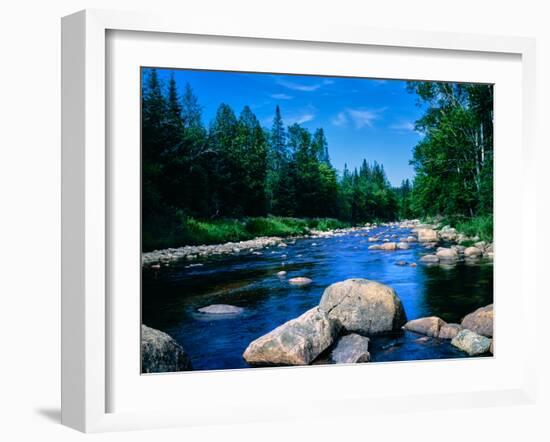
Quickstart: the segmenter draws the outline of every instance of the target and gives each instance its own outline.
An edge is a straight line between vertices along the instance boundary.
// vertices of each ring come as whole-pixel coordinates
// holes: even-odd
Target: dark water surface
[[[402,301],[408,319],[436,315],[448,322],[459,322],[463,316],[479,307],[492,303],[493,293],[493,267],[491,262],[484,261],[474,264],[459,262],[455,265],[423,265],[418,259],[428,251],[420,244],[412,243],[409,250],[388,251],[368,250],[367,233],[362,231],[334,237],[300,239],[284,248],[273,247],[261,250],[261,255],[242,252],[238,255],[212,258],[192,262],[203,264],[197,267],[184,260],[159,270],[144,269],[142,285],[142,323],[166,332],[179,342],[191,357],[194,369],[226,369],[248,367],[241,355],[250,342],[318,304],[324,289],[332,283],[355,277],[375,280],[393,287]],[[449,341],[430,339],[408,332],[400,332],[393,335],[376,337],[371,340],[371,356],[373,361],[386,361],[466,357],[464,353],[451,346]],[[229,304],[245,308],[244,313],[234,316],[217,316],[198,313],[197,309],[211,304]],[[370,236],[385,234],[397,234],[400,238],[410,235],[410,229],[380,227],[370,232]],[[306,287],[296,287],[289,284],[286,279],[304,275],[314,282]],[[395,265],[396,261],[417,262],[417,267]],[[280,278],[275,274],[282,269],[288,272],[285,278]]]

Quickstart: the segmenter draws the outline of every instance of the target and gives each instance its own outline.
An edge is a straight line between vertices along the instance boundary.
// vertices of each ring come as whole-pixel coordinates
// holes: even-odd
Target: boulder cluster
[[[431,337],[443,339],[451,339],[451,344],[456,347],[472,356],[480,355],[488,352],[493,353],[493,304],[484,306],[467,315],[463,318],[460,324],[448,323],[435,316],[421,318],[408,321],[403,327],[403,329]]]
[[[419,242],[423,244],[426,249],[435,249],[435,253],[430,253],[423,256],[420,261],[429,264],[451,264],[459,260],[464,260],[471,262],[475,262],[481,258],[494,259],[494,250],[493,243],[488,243],[484,241],[479,241],[479,238],[470,238],[458,232],[453,227],[445,226],[438,230],[432,225],[421,225],[412,230],[417,233]],[[472,243],[473,241],[477,241],[472,245],[466,246],[462,244]],[[447,245],[437,247],[441,244]]]
[[[250,366],[310,365],[322,354],[328,356],[328,361],[334,363],[350,363],[367,362],[371,359],[368,350],[369,336],[397,330],[406,322],[406,317],[401,301],[391,287],[374,281],[363,279],[350,279],[330,285],[325,291],[318,306],[311,309],[300,316],[285,323],[250,343],[242,356]]]

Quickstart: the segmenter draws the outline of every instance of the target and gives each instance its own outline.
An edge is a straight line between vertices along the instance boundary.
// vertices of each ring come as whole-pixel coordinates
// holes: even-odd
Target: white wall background
[[[449,2],[438,0],[394,0],[390,1],[352,0],[323,1],[272,0],[268,2],[239,0],[154,1],[132,0],[12,0],[0,6],[0,300],[0,438],[5,441],[34,440],[38,439],[64,441],[82,440],[87,437],[103,441],[180,440],[263,440],[335,440],[356,439],[411,440],[518,439],[524,441],[549,440],[550,390],[547,378],[550,371],[545,324],[540,324],[540,399],[536,406],[508,407],[427,413],[412,412],[403,414],[318,422],[290,422],[274,424],[137,432],[86,436],[59,425],[60,291],[60,17],[84,8],[167,11],[181,15],[181,21],[192,21],[195,14],[212,14],[230,17],[233,13],[273,21],[298,20],[306,26],[309,21],[346,23],[382,28],[400,27],[414,29],[528,36],[536,37],[538,46],[538,137],[539,148],[538,173],[540,198],[539,215],[539,232],[533,232],[533,240],[538,242],[538,256],[533,256],[533,265],[538,265],[541,304],[532,308],[543,319],[550,306],[543,270],[547,261],[543,253],[549,243],[543,220],[548,219],[548,143],[543,135],[550,121],[550,113],[546,105],[550,100],[550,17],[544,1],[464,0]]]

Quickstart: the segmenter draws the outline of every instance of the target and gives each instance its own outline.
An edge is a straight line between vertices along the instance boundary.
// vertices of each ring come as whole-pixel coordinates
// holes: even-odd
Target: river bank
[[[476,236],[468,236],[454,228],[435,224],[424,224],[417,220],[405,220],[404,221],[376,224],[367,223],[363,226],[357,227],[338,228],[322,230],[305,228],[306,233],[287,236],[262,236],[252,239],[218,244],[188,245],[182,247],[157,250],[142,253],[142,266],[158,269],[180,260],[188,260],[193,267],[195,261],[214,256],[245,253],[257,255],[261,255],[266,248],[275,247],[283,248],[299,239],[310,238],[325,238],[335,236],[343,236],[351,233],[360,236],[369,236],[368,241],[372,243],[370,250],[390,250],[408,248],[408,243],[418,241],[422,242],[427,250],[435,248],[439,245],[450,245],[452,252],[437,250],[435,254],[430,254],[422,262],[433,262],[446,261],[463,256],[474,258],[478,256],[485,256],[492,258],[494,254],[492,243],[482,241]],[[400,236],[391,231],[392,228],[411,229],[412,236]],[[384,229],[375,235],[369,235],[369,232],[379,228]]]

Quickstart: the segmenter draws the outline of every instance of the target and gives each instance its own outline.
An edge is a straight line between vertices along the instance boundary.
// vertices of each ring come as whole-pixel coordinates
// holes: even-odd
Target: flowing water
[[[144,324],[166,332],[179,342],[190,356],[195,370],[244,368],[248,366],[241,356],[250,342],[318,304],[324,289],[330,284],[350,278],[367,278],[386,284],[394,288],[403,303],[408,319],[434,315],[448,322],[459,322],[463,316],[479,307],[493,302],[493,262],[483,260],[476,263],[459,262],[453,265],[426,265],[419,262],[419,258],[428,251],[420,244],[411,243],[408,250],[386,251],[368,250],[367,231],[353,231],[341,236],[298,239],[285,248],[273,247],[260,250],[262,255],[242,252],[237,255],[209,258],[192,265],[184,260],[158,270],[144,268],[142,279],[142,319]],[[372,362],[466,357],[464,353],[451,346],[449,341],[424,338],[416,333],[398,332],[390,335],[375,337],[370,341]],[[211,315],[199,313],[197,309],[211,304],[229,304],[244,308],[244,312],[238,315]],[[409,236],[410,229],[380,227],[369,232],[369,237],[381,234],[397,234],[399,238]],[[288,278],[304,276],[314,280],[309,286],[297,287],[288,283]],[[418,263],[417,267],[396,265],[398,261]],[[282,269],[288,274],[283,278],[276,276]]]

